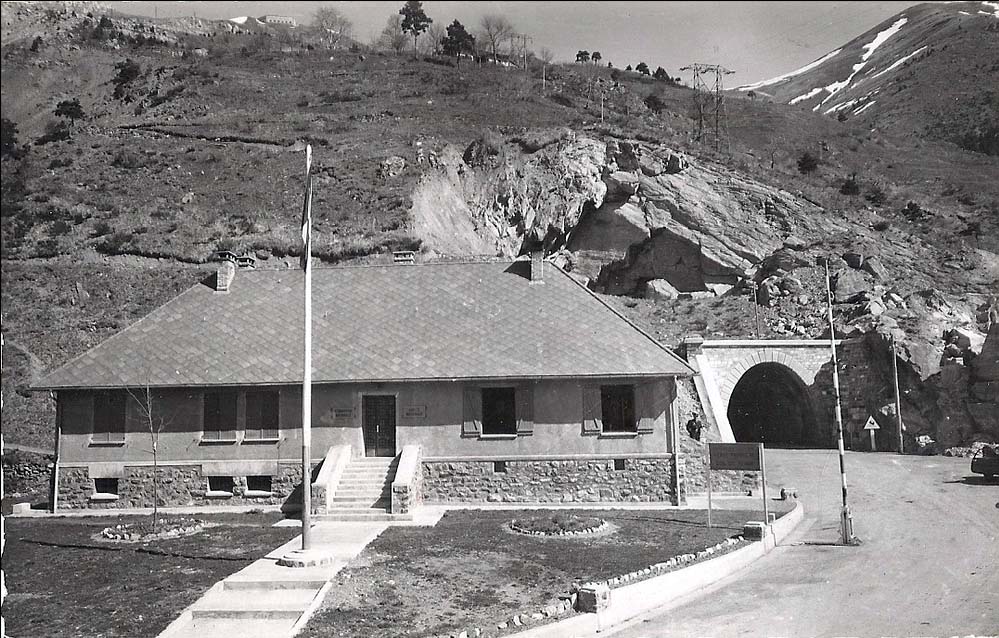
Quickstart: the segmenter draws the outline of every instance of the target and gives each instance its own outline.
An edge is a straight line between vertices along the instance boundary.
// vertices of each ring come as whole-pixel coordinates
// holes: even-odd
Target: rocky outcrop
[[[428,247],[447,254],[516,255],[535,246],[543,246],[550,254],[565,246],[585,208],[602,206],[607,189],[602,177],[606,161],[606,147],[601,141],[569,135],[527,155],[503,142],[491,140],[489,144],[478,141],[460,154],[454,147],[447,147],[436,155],[435,165],[424,175],[414,192],[412,214],[415,232]]]

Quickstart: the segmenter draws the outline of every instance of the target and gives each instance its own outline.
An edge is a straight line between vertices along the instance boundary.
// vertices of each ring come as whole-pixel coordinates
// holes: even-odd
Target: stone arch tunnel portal
[[[761,442],[769,446],[791,446],[819,444],[814,411],[807,388],[799,376],[789,368],[779,363],[768,362],[755,365],[744,373],[732,391],[727,414],[736,442]]]

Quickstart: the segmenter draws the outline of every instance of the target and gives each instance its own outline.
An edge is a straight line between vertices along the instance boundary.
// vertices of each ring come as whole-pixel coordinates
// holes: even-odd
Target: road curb
[[[748,566],[771,551],[793,531],[804,517],[804,509],[799,501],[792,510],[768,526],[763,540],[717,557],[662,575],[611,590],[611,605],[600,612],[582,614],[554,623],[548,624],[507,636],[507,638],[551,638],[557,636],[581,636],[607,631],[613,627],[649,611],[667,611],[680,599],[687,597]]]

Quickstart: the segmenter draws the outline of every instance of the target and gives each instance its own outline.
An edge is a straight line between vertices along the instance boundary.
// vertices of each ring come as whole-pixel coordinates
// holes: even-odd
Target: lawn
[[[536,611],[558,601],[558,595],[568,591],[573,582],[604,579],[635,571],[679,554],[700,550],[741,533],[744,521],[759,518],[759,512],[719,511],[713,515],[714,529],[706,528],[704,511],[650,510],[642,511],[582,511],[575,514],[601,517],[614,527],[614,532],[572,537],[539,537],[513,534],[505,524],[527,513],[511,511],[451,511],[434,528],[392,527],[382,534],[339,574],[323,606],[300,635],[308,638],[427,636],[481,628],[484,635],[498,635],[497,624],[519,613]]]
[[[192,536],[141,544],[102,542],[93,538],[106,526],[149,519],[145,517],[95,517],[81,518],[7,519],[3,564],[9,593],[2,606],[9,636],[34,637],[138,638],[157,635],[189,605],[202,595],[211,585],[258,559],[299,533],[296,527],[272,528],[281,515],[275,514],[230,514],[199,517],[216,525]]]

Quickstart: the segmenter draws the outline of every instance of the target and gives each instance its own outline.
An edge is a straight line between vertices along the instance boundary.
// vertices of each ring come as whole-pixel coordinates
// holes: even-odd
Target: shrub
[[[666,108],[666,104],[658,94],[651,94],[644,99],[644,104],[653,112],[657,114],[667,109]]]
[[[35,141],[35,145],[40,146],[53,142],[64,141],[70,139],[70,129],[67,123],[63,121],[51,121],[46,125],[44,134]]]
[[[918,221],[927,216],[927,212],[917,203],[913,201],[909,201],[903,209],[902,214],[910,221]]]
[[[855,196],[860,194],[860,185],[856,178],[856,174],[852,174],[847,178],[846,178],[840,188],[840,193],[844,195]]]
[[[117,255],[124,254],[130,246],[130,244],[134,238],[131,233],[119,231],[105,237],[95,245],[95,249],[99,252],[111,255]]]
[[[881,206],[888,202],[888,193],[884,187],[884,186],[879,183],[874,183],[869,188],[865,195],[865,199],[876,206]]]
[[[550,94],[549,98],[554,102],[562,106],[574,109],[575,105],[569,97],[558,93]]]
[[[806,151],[799,158],[797,162],[797,167],[800,173],[807,174],[814,172],[818,167],[818,159],[810,153]]]
[[[132,170],[145,167],[147,164],[144,158],[138,154],[128,150],[123,150],[118,151],[112,161],[112,166]]]
[[[141,66],[136,62],[130,59],[125,60],[117,63],[114,68],[118,71],[112,81],[115,86],[113,97],[126,102],[130,102],[134,99],[127,90],[130,84],[140,76],[142,72]]]
[[[0,157],[16,156],[18,143],[17,138],[17,125],[13,122],[5,117],[0,119]]]
[[[94,224],[92,232],[92,236],[97,237],[107,235],[112,232],[113,229],[109,223],[103,220],[99,220]]]

